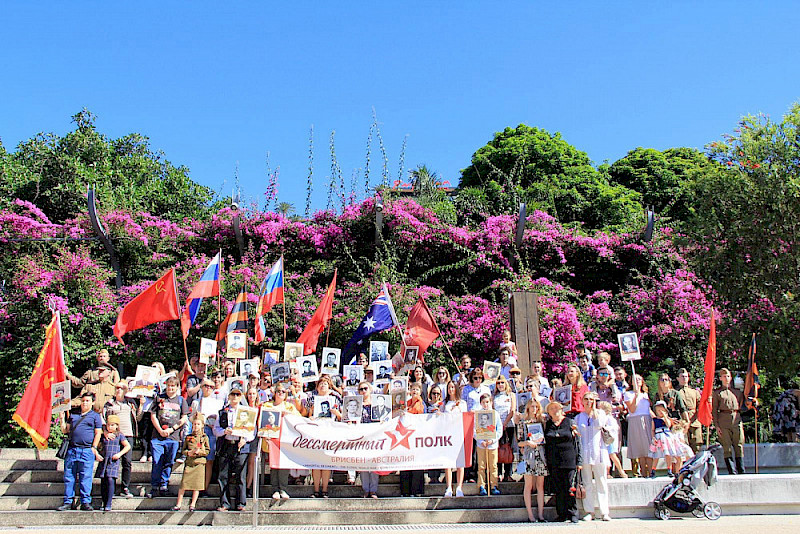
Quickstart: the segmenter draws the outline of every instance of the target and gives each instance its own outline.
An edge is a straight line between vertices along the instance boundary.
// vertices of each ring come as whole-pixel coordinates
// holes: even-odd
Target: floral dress
[[[549,475],[545,455],[544,442],[536,447],[521,447],[522,453],[522,458],[526,464],[525,475],[541,476],[545,476]],[[517,425],[517,442],[528,441],[527,432],[527,426],[536,421],[531,421],[521,420]]]

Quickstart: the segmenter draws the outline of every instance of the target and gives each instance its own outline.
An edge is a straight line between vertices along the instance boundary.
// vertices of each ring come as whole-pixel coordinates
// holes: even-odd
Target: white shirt
[[[607,415],[602,410],[595,410],[595,417],[590,418],[587,414],[582,412],[577,415],[574,420],[580,435],[583,463],[585,465],[601,465],[610,466],[610,461],[607,447],[603,442],[601,429],[606,423]]]

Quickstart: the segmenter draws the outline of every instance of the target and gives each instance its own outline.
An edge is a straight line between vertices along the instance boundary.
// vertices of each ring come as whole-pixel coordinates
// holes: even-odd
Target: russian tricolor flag
[[[202,276],[189,295],[186,302],[186,306],[181,316],[181,327],[184,339],[188,336],[188,332],[190,328],[194,323],[197,317],[203,298],[208,297],[218,296],[220,292],[220,253],[218,252],[205,270]]]
[[[263,282],[259,293],[259,297],[256,310],[255,331],[255,342],[260,344],[265,338],[266,326],[262,316],[270,311],[275,304],[284,304],[284,272],[283,257],[281,256],[271,268]]]

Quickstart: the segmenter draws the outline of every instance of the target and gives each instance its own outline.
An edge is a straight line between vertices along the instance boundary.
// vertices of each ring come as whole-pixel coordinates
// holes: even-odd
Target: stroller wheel
[[[666,508],[657,508],[655,511],[655,515],[657,519],[664,520],[669,520],[671,515],[670,510]]]
[[[703,509],[703,513],[706,518],[710,520],[717,520],[721,515],[721,508],[719,504],[715,502],[711,501],[706,503]]]

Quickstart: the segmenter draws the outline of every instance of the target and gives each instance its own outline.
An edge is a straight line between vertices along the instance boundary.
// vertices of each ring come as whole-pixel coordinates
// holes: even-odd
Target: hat
[[[127,389],[129,388],[127,381],[123,380],[121,380],[115,383],[115,387],[121,387]]]
[[[260,376],[258,372],[254,371],[248,375],[248,379],[249,377],[253,377],[260,378]]]
[[[103,368],[108,369],[113,371],[115,369],[114,366],[109,363],[100,363],[99,365],[98,363],[98,368],[103,369]]]
[[[234,385],[230,388],[229,395],[232,393],[237,392],[240,394],[242,394],[242,390],[240,386],[236,385]]]
[[[668,407],[665,401],[661,400],[660,400],[655,403],[654,408],[656,408],[660,406],[668,410]]]
[[[106,425],[110,425],[110,424],[114,423],[118,425],[120,424],[120,419],[118,415],[114,414],[107,416],[106,421]]]
[[[509,370],[509,373],[517,372],[520,373],[522,372],[520,368],[515,366]]]

